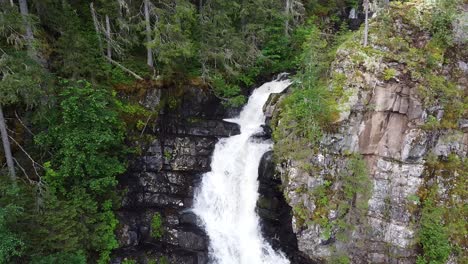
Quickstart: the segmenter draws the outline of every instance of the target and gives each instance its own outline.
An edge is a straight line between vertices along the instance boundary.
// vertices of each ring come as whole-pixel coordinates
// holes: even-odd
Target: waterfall
[[[289,86],[290,80],[276,80],[264,84],[253,92],[247,104],[240,113],[239,117],[225,120],[240,124],[241,134],[222,139],[216,144],[211,163],[211,171],[203,175],[201,185],[195,196],[194,205],[194,213],[199,216],[210,239],[210,248],[209,252],[212,263],[219,264],[290,264],[287,259],[281,252],[275,252],[262,236],[259,223],[259,218],[255,211],[258,194],[258,168],[262,155],[273,147],[271,140],[252,139],[253,135],[262,131],[261,125],[266,121],[262,109],[271,93],[279,93]]]

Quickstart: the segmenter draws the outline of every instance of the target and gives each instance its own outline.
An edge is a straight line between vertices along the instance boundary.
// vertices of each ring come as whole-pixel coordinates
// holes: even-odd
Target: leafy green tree
[[[27,106],[34,106],[38,104],[46,88],[45,83],[47,77],[42,67],[32,59],[23,51],[10,50],[0,51],[0,104],[6,106],[20,103]]]
[[[43,218],[43,226],[58,228],[56,237],[51,237],[46,240],[46,248],[63,250],[65,245],[75,252],[84,249],[88,251],[88,257],[93,258],[94,254],[98,256],[99,263],[107,263],[112,249],[118,246],[114,233],[118,221],[113,213],[116,203],[115,187],[117,183],[116,176],[125,171],[125,165],[121,162],[121,157],[124,134],[124,127],[113,105],[115,100],[107,89],[93,87],[89,82],[78,81],[73,83],[65,83],[66,88],[60,95],[60,102],[58,109],[54,109],[48,131],[41,134],[37,137],[37,142],[52,151],[53,155],[49,168],[44,180],[48,184],[50,193],[50,212],[60,212]],[[54,211],[55,206],[60,209]]]

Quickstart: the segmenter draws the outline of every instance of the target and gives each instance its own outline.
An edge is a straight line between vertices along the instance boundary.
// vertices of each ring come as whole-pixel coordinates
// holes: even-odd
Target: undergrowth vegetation
[[[298,58],[299,71],[294,77],[291,92],[285,99],[280,102],[281,113],[272,122],[274,130],[273,137],[275,141],[275,155],[281,159],[292,154],[297,161],[306,158],[310,153],[310,149],[314,148],[320,140],[324,132],[333,128],[332,123],[338,118],[337,99],[336,90],[328,88],[333,81],[329,81],[329,74],[328,70],[334,57],[336,48],[349,34],[345,28],[341,31],[333,38],[326,38],[319,28],[312,23],[309,23],[300,30],[305,37],[305,40]],[[308,145],[310,148],[303,148]]]
[[[425,177],[426,183],[418,190],[418,199],[422,201],[422,207],[420,210],[421,218],[419,222],[418,242],[422,252],[418,259],[418,264],[429,263],[445,263],[449,255],[453,255],[459,263],[465,263],[468,259],[468,255],[466,251],[466,245],[468,233],[466,226],[466,219],[468,219],[468,213],[467,206],[464,202],[468,197],[468,192],[466,189],[468,178],[468,158],[460,158],[456,153],[452,153],[446,158],[440,158],[431,153],[427,157]]]

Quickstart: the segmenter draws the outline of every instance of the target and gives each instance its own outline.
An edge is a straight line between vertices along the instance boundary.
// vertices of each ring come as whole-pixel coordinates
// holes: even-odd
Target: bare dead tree
[[[1,104],[0,106],[0,132],[2,139],[3,147],[9,173],[10,178],[14,183],[16,180],[16,174],[13,157],[10,144],[9,137],[5,120],[3,113],[3,110]]]
[[[139,80],[143,80],[143,78],[131,70],[127,68],[121,64],[114,60],[110,58],[106,57],[108,61],[121,69],[131,75],[135,78]]]
[[[116,61],[112,59],[112,47],[110,33],[110,23],[109,18],[106,14],[106,28],[105,33],[106,31],[107,45],[107,56],[104,56],[110,63],[115,65],[135,78],[139,80],[143,80],[144,79],[133,71],[127,68],[121,64]],[[93,22],[98,39],[99,47],[102,52],[103,49],[101,34],[102,30],[98,20],[96,12],[94,8],[94,4],[92,1],[90,4],[90,9],[93,20]]]
[[[301,1],[293,0],[286,0],[285,3],[285,8],[284,12],[286,17],[285,22],[285,35],[288,36],[292,26],[291,24],[295,24],[299,23],[302,19],[305,11],[305,9],[302,2]]]
[[[110,60],[112,58],[112,54],[111,37],[110,20],[108,15],[106,13],[105,17],[106,25],[106,30],[107,46],[107,56]]]
[[[147,61],[147,65],[152,68],[154,68],[153,54],[152,49],[150,46],[150,42],[152,41],[151,32],[150,10],[150,5],[149,0],[144,0],[144,7],[145,25],[146,37]]]
[[[92,2],[91,1],[90,6],[91,13],[93,20],[93,22],[98,39],[98,42],[100,50],[102,51],[103,46],[100,34],[99,23],[97,18],[95,9],[94,8],[94,3]]]
[[[38,61],[38,59],[36,51],[34,47],[34,37],[31,24],[29,18],[29,14],[27,0],[19,0],[19,4],[21,16],[22,16],[25,29],[26,33],[25,38],[27,43],[28,51],[29,55],[35,60]]]

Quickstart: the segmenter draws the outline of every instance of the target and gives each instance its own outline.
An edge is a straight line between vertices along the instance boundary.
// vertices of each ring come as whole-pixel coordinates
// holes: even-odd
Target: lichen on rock
[[[446,217],[451,210],[463,219],[468,217],[463,205],[467,203],[466,186],[466,182],[463,178],[468,146],[468,132],[465,125],[467,117],[467,82],[464,68],[467,56],[467,45],[460,32],[459,22],[466,16],[466,4],[455,8],[457,19],[449,28],[454,30],[453,39],[448,36],[440,37],[434,22],[443,10],[426,1],[391,2],[389,7],[381,11],[371,20],[369,47],[361,46],[362,31],[355,32],[337,49],[330,73],[329,88],[335,95],[339,117],[330,125],[333,129],[322,129],[319,140],[314,143],[294,135],[307,152],[300,155],[289,150],[277,149],[279,154],[277,170],[281,172],[286,200],[293,209],[293,228],[298,240],[299,249],[314,260],[332,262],[335,257],[345,255],[354,263],[413,263],[424,250],[419,233],[421,209],[427,191],[437,184],[439,191],[437,205],[446,208]],[[466,229],[463,235],[456,235],[448,229],[462,230],[452,221],[443,218],[452,245],[451,260],[455,263],[462,263],[466,256],[466,235]],[[285,124],[281,106],[272,121],[276,131],[287,131],[292,122]],[[362,181],[357,181],[356,163],[352,160],[362,160],[367,169]],[[347,196],[345,191],[354,185],[369,186]],[[275,139],[279,142],[293,135],[283,132]],[[359,208],[359,200],[367,206]],[[447,172],[450,166],[455,166],[452,172]],[[428,164],[432,158],[433,165]]]

